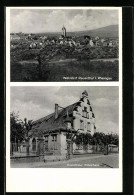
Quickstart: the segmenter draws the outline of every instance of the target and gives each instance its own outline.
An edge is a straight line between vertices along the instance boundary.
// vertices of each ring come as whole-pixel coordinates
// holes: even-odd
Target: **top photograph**
[[[9,12],[9,29],[10,35],[9,39],[10,63],[10,81],[14,82],[82,82],[119,81],[119,48],[120,22],[120,9],[118,8],[113,9],[103,8],[89,8],[91,7],[72,8],[68,7],[64,8],[60,7],[30,8],[10,8]]]

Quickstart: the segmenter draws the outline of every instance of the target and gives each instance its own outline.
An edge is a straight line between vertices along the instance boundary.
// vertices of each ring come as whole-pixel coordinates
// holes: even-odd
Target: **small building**
[[[63,40],[63,35],[60,35],[59,40]]]
[[[101,39],[101,43],[103,43],[105,40],[106,39]]]
[[[106,40],[103,42],[103,46],[108,46],[108,42]]]
[[[90,39],[89,44],[91,47],[95,45],[94,44],[92,40],[91,41]]]
[[[87,35],[86,36],[85,34],[84,39],[89,40],[91,39],[91,37]]]
[[[65,43],[62,41],[60,41],[60,45],[63,45]]]
[[[20,36],[16,35],[18,34],[12,34],[14,35],[10,35],[10,39],[13,40],[20,40]]]
[[[47,38],[48,37],[44,36],[43,35],[42,40],[46,40]]]
[[[95,38],[96,41],[100,39],[99,38],[97,35]]]
[[[109,42],[109,47],[112,47],[113,45],[112,41]]]
[[[119,147],[118,146],[113,144],[109,144],[108,147],[108,151],[111,152],[118,152],[119,151]]]
[[[83,91],[81,98],[75,103],[66,107],[67,108],[62,108],[57,104],[55,104],[55,112],[38,120],[33,122],[33,124],[32,128],[29,132],[30,142],[30,151],[32,152],[36,152],[38,147],[38,142],[42,142],[44,147],[46,151],[53,152],[56,154],[61,155],[66,155],[67,151],[67,147],[68,135],[72,134],[73,136],[77,135],[77,133],[85,134],[90,133],[92,136],[96,130],[95,123],[95,116],[89,100],[87,91]],[[73,144],[73,148],[77,148],[74,142]]]

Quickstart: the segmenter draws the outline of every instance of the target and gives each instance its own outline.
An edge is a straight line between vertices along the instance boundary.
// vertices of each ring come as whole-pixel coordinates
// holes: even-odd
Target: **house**
[[[95,45],[94,44],[92,40],[90,40],[89,44],[91,47]]]
[[[38,142],[42,142],[43,146],[44,147],[46,151],[52,152],[52,150],[55,154],[62,155],[66,155],[67,149],[67,147],[68,135],[71,134],[75,136],[78,133],[83,134],[90,133],[92,136],[96,130],[95,123],[95,116],[89,100],[87,91],[83,91],[81,98],[75,103],[64,108],[61,107],[57,104],[55,104],[55,112],[45,117],[33,122],[33,124],[32,128],[29,132],[30,142],[30,151],[32,152],[36,152],[38,147]],[[73,148],[77,148],[74,142],[73,144]]]
[[[103,46],[108,46],[108,42],[106,40],[103,42]]]
[[[105,40],[106,39],[101,39],[101,43],[103,43]]]
[[[63,45],[65,43],[62,41],[60,41],[60,45]]]
[[[10,35],[10,39],[13,40],[20,40],[20,36],[16,35],[18,34],[12,34],[14,35]]]
[[[109,47],[112,47],[113,45],[112,41],[109,42]]]
[[[63,40],[63,36],[61,35],[59,38],[59,40]]]
[[[96,41],[100,39],[99,38],[97,35],[95,38]]]
[[[45,40],[48,38],[45,36],[43,36],[42,39]]]

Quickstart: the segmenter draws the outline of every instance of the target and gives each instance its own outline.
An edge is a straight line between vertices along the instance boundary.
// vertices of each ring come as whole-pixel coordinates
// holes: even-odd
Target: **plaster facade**
[[[53,152],[53,154],[60,155],[66,155],[67,153],[67,141],[68,141],[67,137],[68,131],[69,129],[73,129],[73,131],[78,131],[83,134],[90,133],[92,136],[95,132],[95,117],[91,106],[89,101],[87,92],[85,90],[82,94],[82,96],[75,107],[70,117],[67,112],[66,129],[67,130],[61,131],[55,131],[55,133],[51,133],[44,134],[41,136],[44,147],[44,151]],[[32,152],[37,152],[38,148],[38,144],[39,140],[38,137],[32,136],[30,139],[30,151]],[[56,104],[55,107],[55,120],[59,117],[57,109],[58,109],[58,104]],[[77,147],[75,144],[74,142],[72,150],[74,151]],[[83,150],[83,148],[81,145],[81,150]]]

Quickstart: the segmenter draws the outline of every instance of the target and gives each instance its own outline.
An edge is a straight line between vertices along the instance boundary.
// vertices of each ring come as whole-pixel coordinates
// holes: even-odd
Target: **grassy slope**
[[[11,80],[14,81],[68,81],[70,80],[75,81],[79,81],[79,79],[77,79],[71,80],[73,79],[66,80],[62,77],[110,77],[113,79],[111,80],[117,81],[118,79],[118,63],[117,61],[113,62],[93,62],[88,61],[84,62],[73,62],[65,65],[63,64],[59,65],[61,66],[55,65],[49,67],[43,66],[42,67],[42,79],[39,78],[38,73],[37,64],[27,64],[23,65],[15,63],[12,64],[12,70],[11,68],[12,73],[11,76],[12,74]]]

